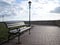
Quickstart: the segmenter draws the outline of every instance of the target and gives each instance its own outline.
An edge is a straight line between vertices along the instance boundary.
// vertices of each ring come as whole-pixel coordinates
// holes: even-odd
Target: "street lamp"
[[[31,21],[30,17],[31,19],[31,1],[28,2],[29,6],[29,27],[31,24],[30,19]]]

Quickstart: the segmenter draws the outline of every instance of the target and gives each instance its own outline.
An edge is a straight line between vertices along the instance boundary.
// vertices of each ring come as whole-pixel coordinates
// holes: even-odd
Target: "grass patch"
[[[8,32],[8,29],[7,29],[5,24],[1,23],[0,24],[0,42],[1,42],[8,39],[8,34],[9,36]]]

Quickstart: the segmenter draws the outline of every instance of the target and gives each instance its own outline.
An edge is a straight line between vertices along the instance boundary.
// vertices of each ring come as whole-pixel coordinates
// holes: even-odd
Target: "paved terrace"
[[[21,38],[20,42],[21,40],[21,44],[16,44],[17,40],[17,36],[16,38],[12,40],[8,43],[2,44],[5,45],[60,45],[60,27],[54,26],[50,26],[44,25],[46,26],[42,25],[34,25],[34,26],[31,30],[31,34],[29,36],[28,32],[27,32],[22,35],[21,36],[20,40]]]

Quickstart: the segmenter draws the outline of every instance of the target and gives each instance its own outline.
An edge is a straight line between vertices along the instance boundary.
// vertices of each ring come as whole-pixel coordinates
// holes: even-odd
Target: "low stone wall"
[[[60,25],[60,21],[52,20],[54,21],[31,21],[31,24],[42,25]],[[29,23],[27,20],[25,23]]]
[[[60,20],[57,20],[56,23],[57,26],[60,26]]]
[[[31,24],[42,25],[55,25],[60,26],[60,20],[49,20],[47,21],[31,21]],[[20,22],[21,21],[11,21],[7,22],[10,23]],[[29,24],[29,21],[23,21],[27,24]]]

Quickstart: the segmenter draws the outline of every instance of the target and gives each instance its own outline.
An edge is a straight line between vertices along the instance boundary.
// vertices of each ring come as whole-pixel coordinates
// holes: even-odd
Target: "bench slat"
[[[25,28],[20,28],[20,33],[31,28],[32,27],[23,27]],[[10,33],[17,33],[19,31],[15,29],[14,30],[10,30]]]

